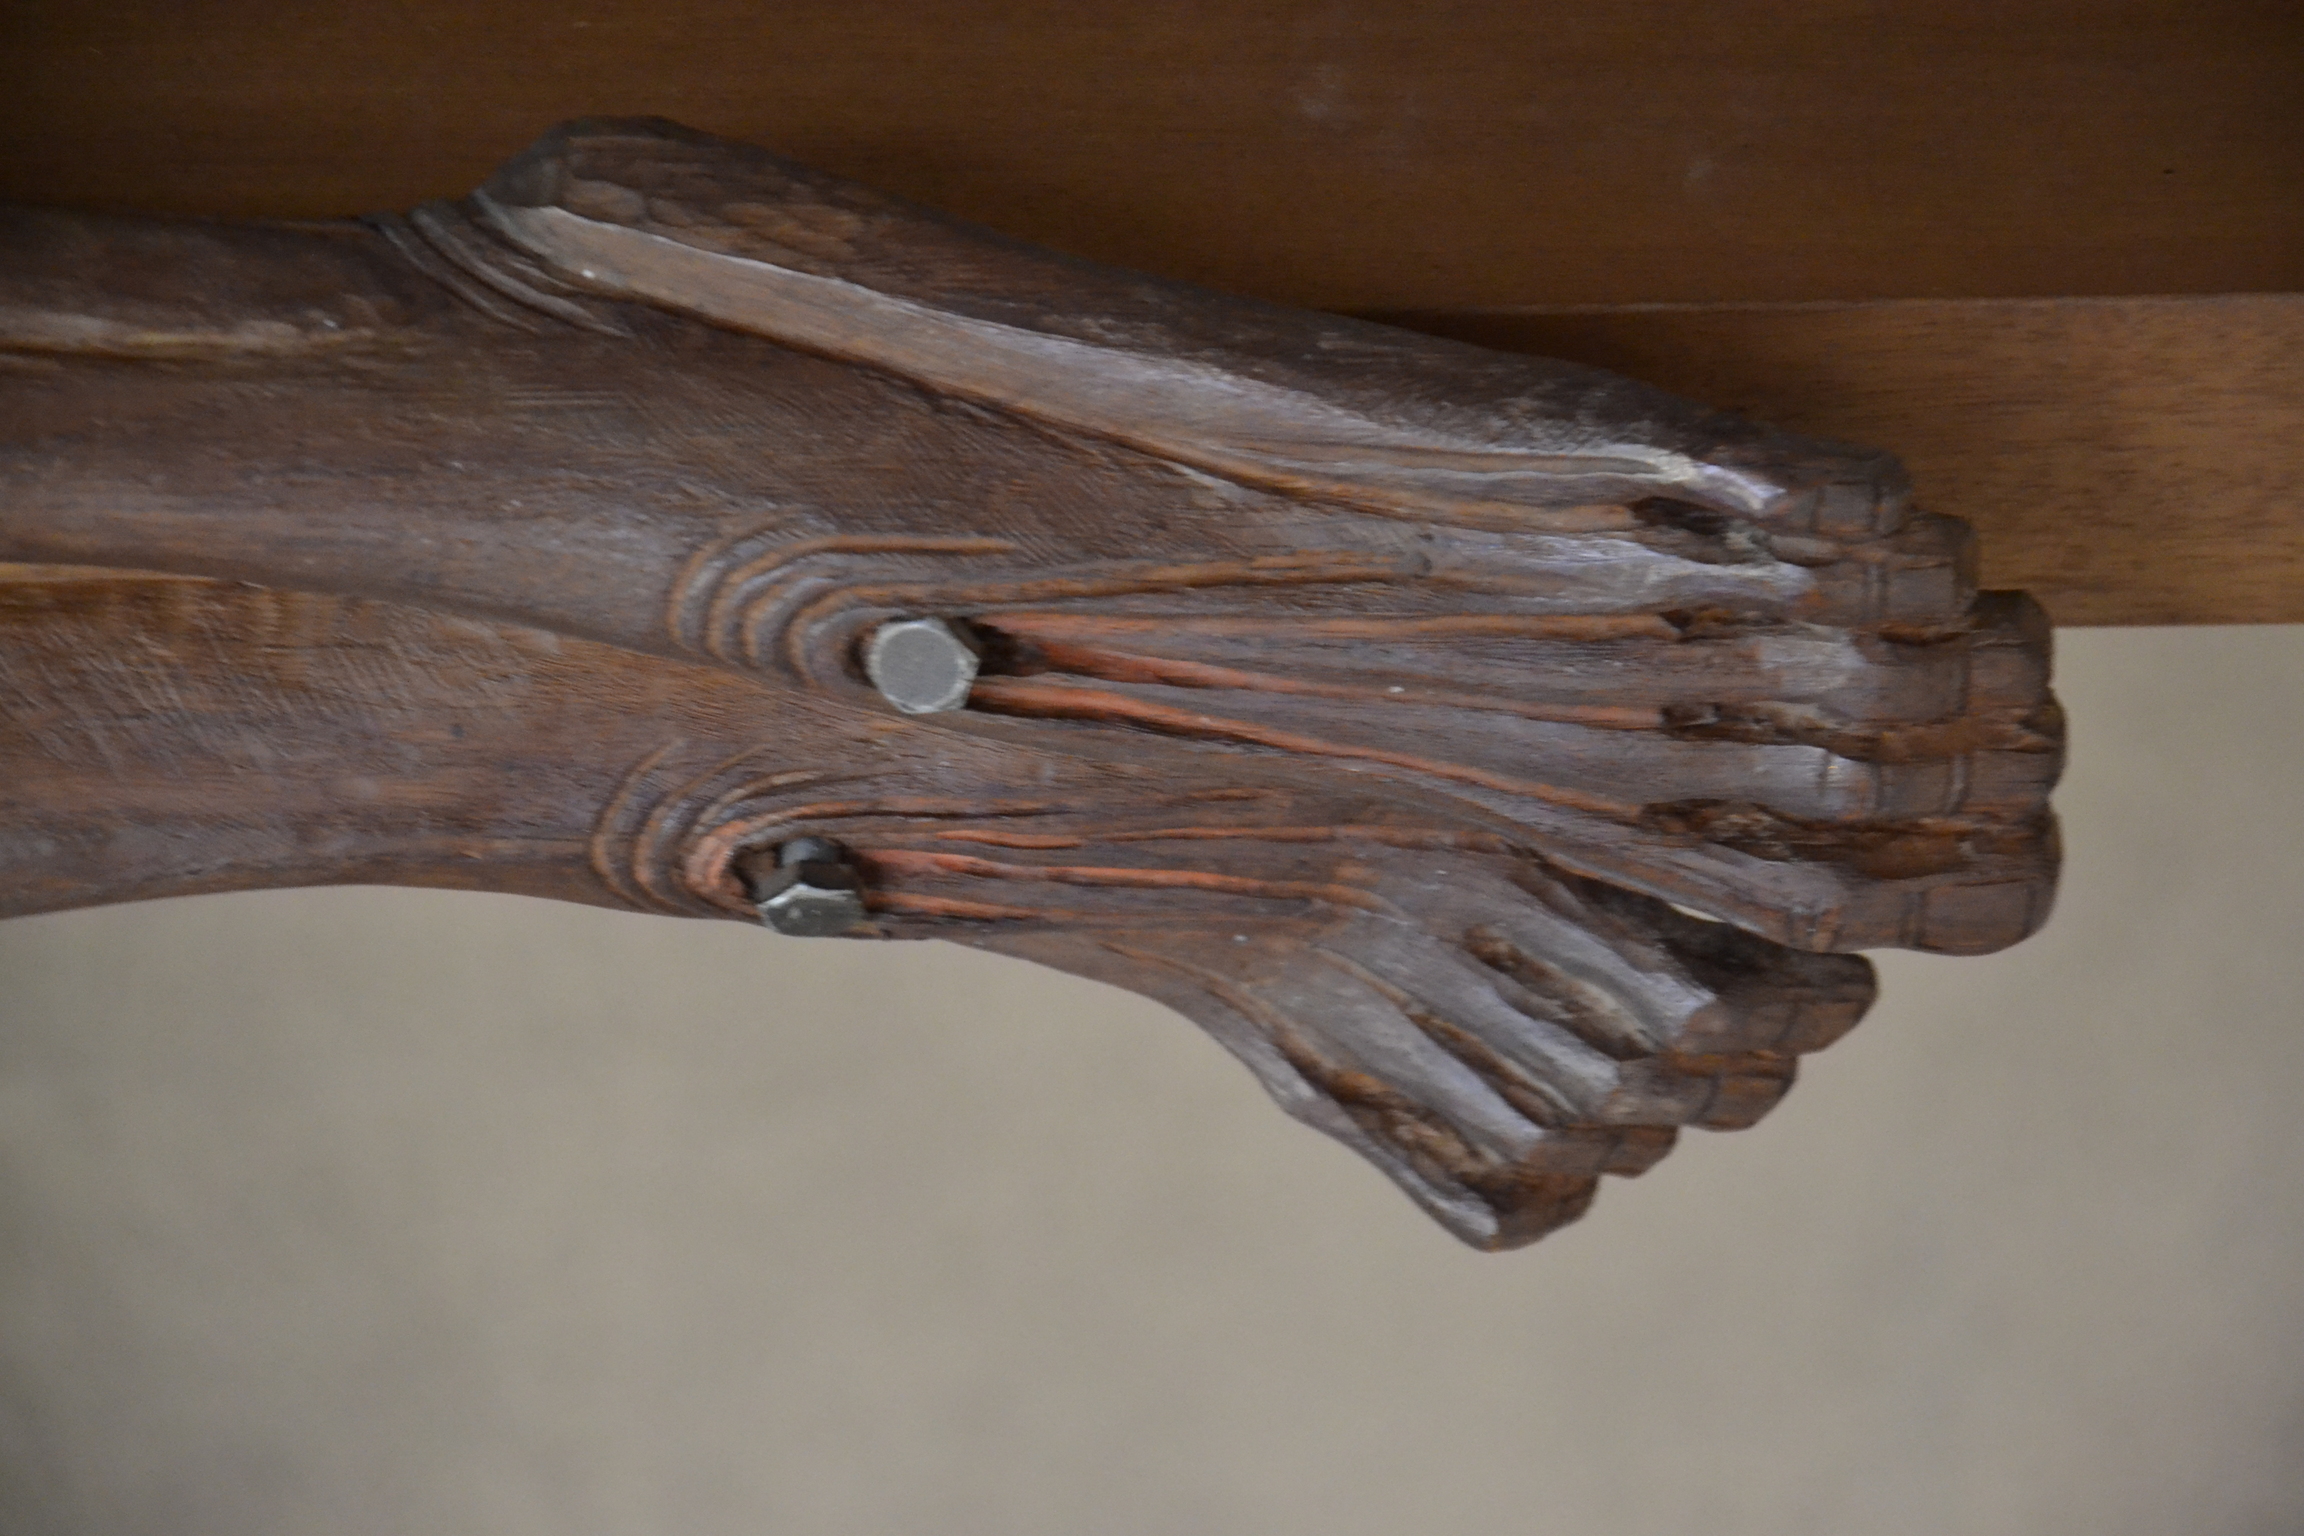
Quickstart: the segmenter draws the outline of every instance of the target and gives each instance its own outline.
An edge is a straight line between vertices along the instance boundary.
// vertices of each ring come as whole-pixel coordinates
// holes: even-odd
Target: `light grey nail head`
[[[763,921],[777,933],[798,937],[830,937],[849,932],[866,919],[861,880],[837,846],[823,839],[805,838],[788,843],[778,851],[778,867],[752,890],[755,906]]]
[[[900,713],[929,714],[958,710],[965,705],[979,666],[979,653],[966,635],[941,618],[893,621],[878,628],[869,639],[864,652],[865,672],[879,691]]]

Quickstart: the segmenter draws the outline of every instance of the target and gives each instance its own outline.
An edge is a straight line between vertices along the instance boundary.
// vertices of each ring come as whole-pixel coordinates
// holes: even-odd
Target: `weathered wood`
[[[239,216],[325,217],[460,195],[551,122],[590,112],[664,112],[1076,253],[1296,304],[1342,310],[1642,302],[2304,290],[2303,11],[2290,0],[1904,0],[1896,5],[1703,0],[1531,5],[1514,0],[1176,0],[1129,6],[784,0],[769,8],[711,0],[421,0],[287,9],[260,0],[15,0],[0,11],[0,199]]]
[[[744,915],[763,889],[829,872],[802,931],[953,938],[1103,978],[1171,1001],[1239,1053],[1290,1110],[1362,1150],[1460,1235],[1491,1247],[1530,1239],[1580,1211],[1598,1174],[1643,1168],[1681,1123],[1741,1124],[1789,1083],[1790,1056],[1852,1023],[1870,983],[1849,951],[1882,944],[1975,953],[2018,941],[2045,918],[2057,862],[2047,798],[2062,757],[2044,616],[2020,594],[1979,592],[1966,527],[1917,509],[1888,455],[1764,428],[1590,368],[1243,300],[1060,258],[751,149],[650,119],[558,129],[466,200],[348,224],[216,225],[16,211],[0,216],[0,558],[23,563],[4,606],[6,910],[326,878],[483,885],[695,916]],[[877,639],[925,617],[961,673],[942,713],[898,713],[865,664]]]
[[[746,849],[804,837],[836,840],[867,881],[871,937],[945,938],[1035,959],[1156,995],[1206,1026],[1256,1072],[1284,1107],[1369,1156],[1461,1237],[1488,1247],[1527,1242],[1582,1212],[1603,1173],[1638,1174],[1669,1148],[1678,1125],[1748,1126],[1791,1086],[1794,1056],[1837,1039],[1870,1003],[1871,973],[1863,960],[1790,951],[1549,868],[1497,839],[1402,817],[1380,802],[1276,786],[1179,786],[1144,768],[1096,766],[912,731],[710,667],[660,661],[595,643],[350,599],[140,573],[0,567],[0,914],[258,886],[359,882],[492,889],[687,916],[750,917],[738,868]]]
[[[608,124],[553,135],[474,201],[360,229],[148,225],[21,215],[8,242],[23,379],[13,409],[0,558],[158,567],[421,602],[739,667],[862,701],[854,650],[874,625],[915,612],[964,614],[1008,643],[952,728],[1137,755],[1154,736],[1328,763],[1541,840],[1557,859],[1808,948],[1994,949],[2043,919],[2054,845],[2039,809],[2058,762],[2035,630],[2022,605],[1978,604],[1965,529],[1908,510],[1898,469],[1882,456],[1756,430],[1616,377],[1067,264],[744,149],[652,124]],[[1147,642],[1051,649],[1006,617],[1045,611],[1165,620]],[[1265,624],[1214,670],[1194,636]],[[836,352],[875,370],[803,356],[778,341]],[[663,309],[601,303],[587,292],[649,298]]]
[[[1895,445],[1913,475],[1919,503],[1973,524],[1980,536],[1985,584],[2027,588],[2060,625],[2304,622],[2304,294],[2207,297],[1903,301],[1854,304],[1691,306],[1394,317],[1435,333],[1609,367],[1803,432]]]

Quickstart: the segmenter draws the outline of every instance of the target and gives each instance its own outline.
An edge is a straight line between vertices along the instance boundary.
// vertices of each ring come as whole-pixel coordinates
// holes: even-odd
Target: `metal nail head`
[[[917,715],[955,711],[965,706],[979,667],[979,650],[964,630],[938,617],[884,623],[870,637],[863,656],[866,673],[879,692],[900,712]]]
[[[776,932],[794,937],[830,937],[850,932],[866,918],[861,879],[838,845],[821,838],[799,838],[780,847],[777,854],[778,867],[752,888],[753,901],[763,921]]]

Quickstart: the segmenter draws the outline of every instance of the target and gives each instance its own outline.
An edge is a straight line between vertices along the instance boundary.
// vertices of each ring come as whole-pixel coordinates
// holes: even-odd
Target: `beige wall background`
[[[1460,1250],[1347,1154],[1283,1118],[1211,1043],[1144,1000],[943,946],[865,947],[475,896],[387,891],[268,892],[24,920],[0,927],[0,1521],[9,1536],[791,1532],[1398,1533],[2272,1533],[2304,1530],[2304,943],[2303,630],[2067,632],[2061,686],[2075,719],[2064,902],[2044,936],[1988,961],[1886,956],[1884,1003],[1758,1130],[1692,1137],[1654,1174],[1610,1188],[1584,1225],[1514,1256]]]

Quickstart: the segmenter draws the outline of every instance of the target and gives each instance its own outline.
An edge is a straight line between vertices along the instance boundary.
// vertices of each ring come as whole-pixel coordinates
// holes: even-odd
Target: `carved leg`
[[[7,685],[0,757],[0,896],[8,913],[266,885],[371,882],[491,889],[693,916],[747,917],[745,863],[800,837],[834,840],[862,874],[870,917],[859,936],[939,937],[1028,957],[1161,997],[1210,1028],[1294,1114],[1356,1146],[1466,1240],[1492,1246],[1529,1240],[1581,1211],[1600,1173],[1638,1173],[1670,1146],[1673,1127],[1748,1125],[1790,1086],[1793,1056],[1844,1033],[1870,1000],[1870,969],[1857,958],[1803,955],[1562,874],[1487,838],[1416,824],[1376,802],[1337,804],[1300,790],[1166,791],[1149,776],[963,743],[770,690],[723,672],[385,604],[192,580],[23,567],[0,585],[0,673]]]
[[[2045,920],[2057,853],[2046,801],[2062,756],[2044,619],[2020,594],[1978,594],[1964,527],[1912,509],[1892,459],[1764,431],[1601,373],[1218,296],[1040,254],[743,147],[648,122],[563,129],[464,202],[356,224],[234,227],[15,212],[0,223],[0,558],[261,582],[270,593],[190,582],[18,584],[25,757],[14,909],[251,883],[360,878],[493,886],[696,915],[742,915],[783,849],[821,837],[846,850],[876,932],[997,947],[1164,997],[1227,1041],[1293,1111],[1357,1145],[1470,1240],[1517,1242],[1575,1214],[1599,1171],[1636,1171],[1678,1123],[1741,1124],[1790,1082],[1790,1056],[1845,1029],[1870,994],[1867,969],[1830,953],[1887,944],[1972,953],[2014,942]],[[892,624],[927,617],[973,650],[946,700],[877,693],[864,660]],[[181,764],[244,775],[267,755],[333,765],[249,810],[186,801]],[[117,654],[132,635],[194,704],[153,719]],[[241,632],[273,638],[217,673]]]

